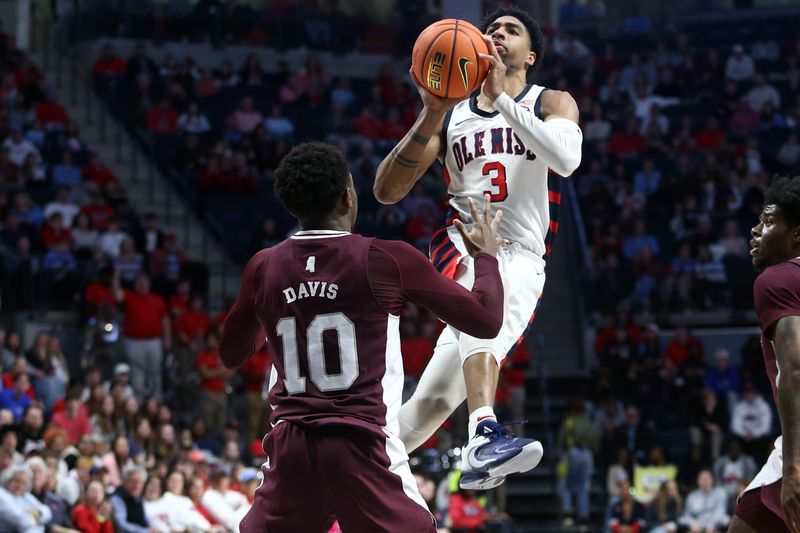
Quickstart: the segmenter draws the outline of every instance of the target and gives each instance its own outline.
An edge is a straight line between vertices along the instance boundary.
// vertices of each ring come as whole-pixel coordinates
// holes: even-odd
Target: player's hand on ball
[[[419,93],[424,106],[429,109],[442,112],[446,112],[451,109],[457,104],[468,97],[468,96],[461,98],[444,98],[438,97],[429,92],[414,76],[413,67],[408,71]]]
[[[784,513],[786,523],[790,530],[796,532],[800,532],[800,474],[794,473],[790,475],[784,475],[781,490],[781,502]]]
[[[497,232],[502,216],[502,211],[498,210],[493,218],[489,220],[489,214],[491,203],[489,194],[484,194],[484,200],[483,211],[480,215],[476,212],[474,201],[470,198],[468,199],[473,225],[469,231],[466,227],[460,220],[454,220],[454,225],[461,235],[469,255],[474,257],[478,253],[488,253],[496,257],[497,252],[504,241],[498,236]]]
[[[479,54],[480,58],[486,60],[491,64],[484,85],[484,93],[493,101],[503,93],[506,75],[506,67],[501,58],[493,41],[487,34],[483,36],[489,50],[489,54]]]

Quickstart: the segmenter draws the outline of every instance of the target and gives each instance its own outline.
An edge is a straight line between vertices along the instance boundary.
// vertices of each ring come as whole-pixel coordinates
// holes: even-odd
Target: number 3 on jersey
[[[345,390],[354,383],[359,374],[355,328],[354,324],[342,313],[318,314],[310,323],[306,332],[307,340],[306,344],[309,376],[314,385],[322,392]],[[297,394],[306,392],[306,378],[301,376],[295,317],[285,317],[279,321],[276,328],[278,336],[282,338],[284,361],[284,383],[288,394]],[[323,340],[323,332],[334,329],[337,337],[341,371],[337,374],[329,374],[326,370]]]
[[[508,196],[506,176],[506,169],[502,163],[496,161],[494,162],[487,162],[483,167],[482,172],[483,176],[492,176],[490,182],[492,186],[498,188],[495,190],[485,190],[482,194],[490,194],[491,198],[491,202],[503,202]]]

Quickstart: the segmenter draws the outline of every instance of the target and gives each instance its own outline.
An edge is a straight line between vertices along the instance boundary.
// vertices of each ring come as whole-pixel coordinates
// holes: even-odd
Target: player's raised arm
[[[447,99],[435,97],[421,86],[411,74],[412,78],[417,87],[423,102],[423,108],[414,125],[393,150],[384,159],[377,169],[373,190],[376,199],[383,204],[393,204],[402,199],[441,153],[441,132],[444,118],[448,111],[463,99]]]
[[[392,314],[399,314],[404,301],[410,301],[427,308],[443,321],[470,335],[480,338],[494,338],[502,327],[504,291],[495,256],[502,240],[496,235],[501,217],[500,211],[490,220],[488,216],[489,200],[487,195],[482,216],[477,214],[470,200],[470,205],[475,223],[469,231],[462,224],[459,229],[468,244],[468,249],[475,262],[475,278],[471,292],[456,282],[438,273],[429,261],[417,250],[406,243],[395,241],[382,241],[377,245],[382,252],[377,259],[370,282],[377,297]]]
[[[227,368],[235,368],[242,364],[264,344],[266,338],[255,313],[255,297],[257,293],[258,281],[258,273],[268,251],[263,250],[252,257],[243,271],[239,294],[235,303],[226,317],[221,333],[219,349],[222,363]]]
[[[492,100],[494,106],[507,121],[527,146],[553,170],[562,176],[569,177],[581,163],[582,132],[578,124],[579,116],[577,105],[572,97],[566,92],[550,90],[544,91],[541,95],[541,112],[543,120],[517,104],[512,97],[505,92],[505,81],[506,67],[503,63],[491,38],[484,35],[490,54],[480,56],[488,60],[491,66],[484,85],[484,94]]]

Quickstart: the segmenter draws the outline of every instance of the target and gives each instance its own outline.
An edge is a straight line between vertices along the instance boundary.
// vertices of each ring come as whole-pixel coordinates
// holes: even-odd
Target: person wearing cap
[[[725,71],[725,75],[728,80],[739,82],[743,82],[751,79],[755,73],[755,65],[751,57],[745,53],[744,47],[740,44],[736,44],[732,49],[732,53],[727,59]]]
[[[758,392],[753,383],[747,382],[743,388],[742,399],[735,404],[731,419],[731,432],[741,439],[744,452],[752,456],[760,464],[765,461],[767,453],[767,447],[772,428],[772,411],[766,401]]]
[[[134,390],[129,382],[130,380],[131,366],[126,363],[123,362],[115,364],[112,375],[112,379],[105,384],[106,392],[110,392],[111,388],[116,384],[120,384],[123,388],[122,398],[125,400],[130,397],[134,396]]]
[[[135,282],[133,291],[124,290],[120,284],[118,276],[114,277],[114,291],[116,300],[123,306],[124,316],[123,328],[125,353],[130,366],[131,384],[137,397],[141,401],[144,397],[153,396],[160,401],[162,397],[162,379],[164,351],[171,349],[172,337],[171,325],[166,305],[160,295],[150,292],[150,278],[145,274],[140,274]]]

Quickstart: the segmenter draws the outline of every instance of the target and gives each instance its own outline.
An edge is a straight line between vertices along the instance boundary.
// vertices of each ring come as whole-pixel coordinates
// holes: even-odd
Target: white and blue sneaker
[[[463,447],[461,456],[462,470],[459,484],[462,489],[473,490],[489,490],[503,483],[507,475],[531,470],[538,465],[543,455],[542,443],[533,439],[519,438],[513,437],[505,427],[494,420],[484,420],[478,424],[475,436]]]

